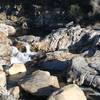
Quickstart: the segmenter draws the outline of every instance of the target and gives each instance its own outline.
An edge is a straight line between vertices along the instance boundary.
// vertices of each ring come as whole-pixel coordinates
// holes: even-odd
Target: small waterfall
[[[24,43],[24,44],[26,48],[26,52],[24,53],[21,52],[14,46],[11,47],[12,52],[11,53],[11,64],[18,63],[25,63],[29,61],[32,61],[32,58],[30,58],[34,55],[39,54],[36,52],[31,52],[30,49],[30,45],[28,43]]]

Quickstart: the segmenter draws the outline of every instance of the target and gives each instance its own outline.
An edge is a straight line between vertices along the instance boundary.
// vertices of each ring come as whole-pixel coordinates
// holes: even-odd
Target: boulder
[[[90,4],[91,4],[93,10],[93,14],[100,14],[100,0],[90,0]]]
[[[4,66],[0,65],[0,71],[3,71],[3,67]]]
[[[73,58],[72,61],[72,65],[70,71],[68,73],[69,78],[66,80],[69,82],[78,83],[76,84],[81,85],[85,82],[84,81],[88,75],[96,75],[98,72],[94,69],[92,69],[92,68],[88,66],[88,63],[84,57],[80,56],[77,56]]]
[[[0,70],[0,87],[6,87],[6,76],[5,72]]]
[[[96,50],[95,54],[93,54],[95,55],[86,59],[89,64],[90,67],[98,71],[99,73],[100,71],[100,66],[99,68],[100,64],[100,51]]]
[[[8,63],[10,63],[10,52],[11,54],[10,48],[9,41],[7,37],[4,33],[0,32],[0,65],[4,65]]]
[[[9,89],[10,95],[11,93],[13,97],[14,96],[17,100],[20,96],[20,88],[17,86],[14,87]]]
[[[40,37],[36,37],[33,35],[23,35],[25,36],[20,36],[16,38],[18,41],[21,41],[30,43],[34,41],[34,42],[38,42],[40,39]]]
[[[25,65],[23,64],[13,64],[8,70],[8,74],[11,75],[17,74],[20,73],[28,71],[27,70]]]
[[[2,87],[0,87],[0,100],[16,100],[18,99],[14,98],[15,97],[11,95],[10,92],[8,92],[6,88]]]
[[[16,29],[12,26],[1,23],[0,24],[0,32],[4,33],[6,36],[10,35],[14,35],[16,31]]]
[[[35,95],[41,96],[45,96],[49,95],[58,88],[59,88],[59,85],[57,77],[55,76],[50,75],[50,73],[46,71],[38,70],[34,72],[33,71],[32,75],[28,75],[24,78],[20,80],[22,81],[19,81],[19,84],[21,87],[22,88],[26,91],[27,91],[32,94]]]
[[[69,51],[73,53],[81,53],[88,49],[93,48],[99,43],[99,38],[100,36],[99,31],[93,30],[89,28],[90,29],[86,28],[83,28],[79,25],[74,26],[73,23],[71,24],[67,24],[65,28],[60,28],[55,31],[54,31],[50,34],[45,37],[46,38],[41,38],[39,41],[35,42],[33,41],[32,43],[32,47],[36,49],[37,50],[42,50],[47,52],[54,51],[58,51],[56,50],[60,51],[63,50]]]
[[[54,92],[48,99],[49,100],[87,100],[87,99],[84,93],[81,89],[81,88],[74,84],[70,84],[70,85],[65,86],[62,88]]]
[[[57,51],[51,52],[47,52],[46,55],[47,56],[46,59],[49,60],[55,59],[61,61],[71,60],[71,59],[76,55],[68,52],[65,51],[67,50],[63,50],[61,51]]]
[[[97,56],[96,53],[93,57],[85,58],[81,56],[77,56],[72,59],[72,65],[70,70],[67,74],[68,78],[67,76],[67,82],[70,82],[68,83],[72,82],[77,84],[80,85],[85,84],[83,85],[91,86],[95,88],[100,89],[100,76],[99,74],[100,72],[99,64],[100,65],[99,61],[100,63],[100,58],[99,53]]]
[[[56,70],[62,71],[66,70],[70,65],[70,61],[68,60],[71,60],[75,55],[71,53],[69,53],[65,51],[53,51],[55,52],[50,52],[46,53],[46,57],[45,60],[41,61],[38,65],[39,67],[45,70],[50,70],[55,71],[53,70],[58,71]]]

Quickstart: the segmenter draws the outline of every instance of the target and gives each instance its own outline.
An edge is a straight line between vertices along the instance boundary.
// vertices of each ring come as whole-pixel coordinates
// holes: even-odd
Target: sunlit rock
[[[49,100],[87,100],[87,99],[84,93],[81,89],[81,88],[74,84],[70,84],[70,85],[65,86],[62,88],[53,93],[48,99]]]
[[[18,86],[14,86],[16,87],[10,88],[9,92],[17,99],[20,97],[20,88]]]
[[[11,49],[9,43],[9,41],[7,37],[4,33],[0,32],[0,65],[2,65],[10,63],[10,57]]]
[[[34,95],[35,95],[42,96],[40,95],[44,96],[42,95],[46,96],[49,95],[58,88],[59,88],[59,85],[57,77],[55,76],[50,75],[50,73],[46,71],[36,70],[38,71],[33,72],[32,75],[29,75],[25,77],[27,78],[23,78],[20,82],[19,80],[19,85],[26,91]]]
[[[0,87],[6,87],[7,83],[6,85],[6,73],[5,72],[0,70]]]
[[[13,64],[8,70],[8,74],[11,75],[12,75],[20,73],[28,71],[27,70],[24,64]]]
[[[12,26],[1,23],[0,24],[0,32],[4,33],[6,36],[10,35],[14,35],[16,31],[16,29]]]

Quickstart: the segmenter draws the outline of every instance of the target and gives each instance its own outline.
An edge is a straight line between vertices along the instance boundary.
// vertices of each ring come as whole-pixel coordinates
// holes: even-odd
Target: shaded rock
[[[93,29],[100,31],[100,23],[95,23],[93,27]]]
[[[79,85],[85,84],[86,85],[91,86],[95,88],[100,89],[100,81],[99,70],[99,66],[97,66],[96,67],[97,63],[96,64],[94,63],[95,66],[91,65],[91,64],[88,63],[88,61],[86,61],[86,59],[82,57],[78,56],[79,57],[74,57],[72,60],[72,66],[68,74],[67,73],[68,79],[67,77],[67,82],[71,82],[76,83]],[[94,62],[96,59],[95,57]],[[90,58],[89,58],[87,59],[92,59]],[[96,61],[98,62],[100,60]]]
[[[39,63],[40,68],[47,70],[57,71],[57,70],[61,71],[66,70],[66,69],[69,65],[67,61],[63,61],[55,60],[47,60],[49,61],[45,61],[41,63]]]
[[[49,100],[87,100],[87,99],[84,93],[78,86],[74,84],[70,84],[70,85],[64,87],[58,90],[51,95],[48,99]]]
[[[92,57],[88,58],[87,57],[87,62],[88,62],[90,67],[98,71],[99,73],[100,71],[100,66],[99,68],[100,64],[100,51],[96,50],[96,52]]]
[[[95,54],[96,50],[96,47],[91,47],[93,48],[90,48],[83,52],[82,55],[85,57],[91,57]]]
[[[99,68],[100,64],[100,63],[90,63],[89,66],[94,69],[100,72],[100,66]]]
[[[96,75],[98,72],[96,70],[89,67],[87,62],[86,61],[84,57],[80,56],[77,56],[72,59],[72,64],[70,72],[68,74],[70,78],[66,81],[72,81],[78,84],[78,85],[82,85],[83,84],[86,77],[86,76],[91,75]]]
[[[14,64],[7,70],[9,71],[7,71],[9,75],[12,75],[24,72],[28,71],[27,70],[24,64]]]
[[[91,86],[100,90],[100,76],[98,75],[88,75],[86,79],[85,80],[85,84]]]
[[[81,68],[85,70],[82,70],[82,74],[83,72],[84,74],[87,69],[90,73],[94,74],[92,73],[96,73],[96,71],[88,67],[88,64],[84,57],[80,56],[77,56],[73,58],[72,61],[72,68],[76,68],[77,71],[78,69],[81,70]]]
[[[92,5],[93,9],[93,14],[97,14],[96,13],[100,14],[100,1],[98,0],[90,0],[90,4]]]
[[[85,93],[88,100],[99,100],[100,95],[99,91],[98,91],[95,89],[91,87],[81,87],[81,88]]]
[[[53,70],[58,71],[56,70],[62,71],[67,69],[70,65],[70,61],[75,55],[71,53],[69,53],[65,51],[61,50],[63,51],[58,51],[50,52],[46,53],[46,58],[42,61],[39,63],[38,64],[39,67],[46,70],[50,70],[55,71]]]
[[[38,70],[38,71],[33,72],[32,75],[25,76],[27,77],[25,78],[21,80],[20,80],[19,84],[24,90],[29,92],[30,93],[34,95],[39,95],[37,96],[46,95],[44,96],[49,95],[58,88],[59,88],[59,84],[56,76],[51,76],[49,72],[45,71]]]

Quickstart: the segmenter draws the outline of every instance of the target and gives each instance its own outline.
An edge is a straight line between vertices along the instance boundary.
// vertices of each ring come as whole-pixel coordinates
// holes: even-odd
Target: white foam
[[[29,61],[32,61],[31,56],[36,55],[38,53],[36,52],[31,52],[30,49],[29,45],[26,45],[26,52],[24,53],[20,52],[16,47],[12,46],[11,49],[12,50],[11,55],[11,64],[18,63],[25,63]]]

